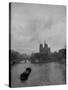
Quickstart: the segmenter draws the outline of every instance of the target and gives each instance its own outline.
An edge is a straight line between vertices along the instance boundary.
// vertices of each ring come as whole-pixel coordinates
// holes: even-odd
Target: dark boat
[[[27,80],[28,80],[28,78],[31,72],[31,68],[26,68],[25,72],[23,72],[20,76],[20,80],[23,82]]]

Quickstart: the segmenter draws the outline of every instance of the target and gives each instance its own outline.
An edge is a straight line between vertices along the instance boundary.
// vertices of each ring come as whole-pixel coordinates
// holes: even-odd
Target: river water
[[[61,84],[65,84],[64,75],[63,73],[65,68],[63,68],[65,67],[59,64],[60,63],[53,62],[45,64],[31,64],[30,62],[26,63],[21,62],[21,63],[18,64],[12,67],[11,72],[11,86],[14,87],[21,87],[34,86],[49,85],[54,85],[59,84],[57,85]],[[25,82],[21,82],[19,78],[20,74],[24,72],[27,67],[31,67],[32,70],[30,75],[27,81]]]

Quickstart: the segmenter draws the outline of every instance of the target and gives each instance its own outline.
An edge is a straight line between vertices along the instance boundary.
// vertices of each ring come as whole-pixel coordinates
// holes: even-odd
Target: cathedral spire
[[[44,40],[44,48],[48,47],[47,43],[46,45],[46,40]]]

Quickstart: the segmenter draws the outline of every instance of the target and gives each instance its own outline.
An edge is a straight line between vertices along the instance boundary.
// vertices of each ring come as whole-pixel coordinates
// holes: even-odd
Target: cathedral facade
[[[50,48],[49,48],[47,43],[45,41],[43,46],[43,44],[40,44],[39,49],[39,53],[48,54],[50,54]]]

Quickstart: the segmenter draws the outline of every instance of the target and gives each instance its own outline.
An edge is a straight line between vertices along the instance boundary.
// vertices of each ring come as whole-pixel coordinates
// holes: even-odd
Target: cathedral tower
[[[40,44],[39,51],[39,52],[43,52],[43,44]]]

